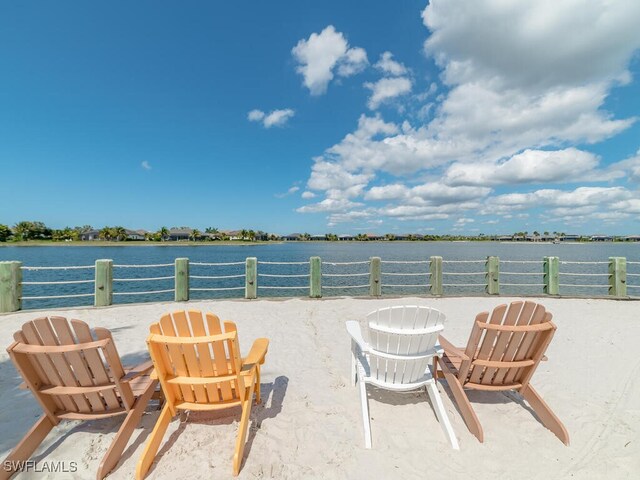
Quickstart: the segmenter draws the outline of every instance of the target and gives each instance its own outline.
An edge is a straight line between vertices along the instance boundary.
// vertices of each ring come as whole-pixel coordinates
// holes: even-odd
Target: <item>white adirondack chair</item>
[[[396,306],[377,310],[366,315],[368,327],[363,333],[358,321],[346,321],[347,330],[352,339],[352,386],[358,381],[360,389],[366,448],[371,448],[371,432],[366,385],[371,384],[386,390],[402,392],[425,388],[441,425],[453,448],[459,450],[457,440],[445,410],[434,378],[429,366],[435,356],[441,355],[442,350],[437,342],[439,333],[443,330],[445,317],[439,310],[421,306]]]

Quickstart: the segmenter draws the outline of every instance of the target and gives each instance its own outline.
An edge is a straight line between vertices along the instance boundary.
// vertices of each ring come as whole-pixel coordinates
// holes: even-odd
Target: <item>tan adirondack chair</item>
[[[507,305],[500,305],[491,312],[483,312],[477,315],[466,348],[457,348],[440,335],[439,341],[445,352],[440,361],[442,371],[465,422],[471,432],[483,443],[483,430],[464,390],[501,391],[512,390],[520,393],[529,404],[543,424],[557,436],[564,444],[569,445],[569,436],[564,426],[532,386],[530,380],[550,343],[557,327],[551,322],[552,314],[546,311],[544,306],[530,301],[517,301]]]
[[[149,378],[153,367],[150,361],[132,368],[123,368],[110,332],[103,328],[95,328],[93,337],[87,324],[79,320],[67,321],[65,317],[54,316],[38,318],[24,324],[21,330],[14,334],[14,342],[7,350],[11,359],[24,380],[24,386],[30,390],[45,412],[6,459],[0,472],[0,480],[9,479],[20,467],[20,463],[28,460],[50,431],[62,420],[94,420],[120,415],[126,415],[125,419],[102,460],[97,473],[98,480],[104,478],[117,464],[157,385],[157,381]]]
[[[241,359],[236,326],[233,322],[225,322],[223,331],[218,317],[210,312],[203,318],[202,311],[176,311],[162,316],[159,323],[152,324],[147,342],[157,375],[165,395],[166,401],[137,466],[136,479],[144,478],[152,464],[169,423],[179,410],[217,410],[240,406],[242,410],[233,462],[233,475],[238,475],[241,466],[254,393],[256,397],[256,403],[260,403],[260,365],[264,363],[269,341],[265,338],[256,339],[247,358]]]

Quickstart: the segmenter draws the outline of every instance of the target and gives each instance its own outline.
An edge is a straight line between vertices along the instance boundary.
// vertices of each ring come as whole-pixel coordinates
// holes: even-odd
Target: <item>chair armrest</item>
[[[470,361],[470,359],[463,350],[459,348],[454,346],[444,337],[440,335],[438,338],[438,342],[444,351],[444,353],[450,356],[456,356],[462,358],[462,360]]]
[[[125,374],[120,381],[129,381],[140,376],[150,374],[153,369],[153,361],[149,360],[130,368],[125,368]]]
[[[244,364],[264,364],[265,358],[268,350],[269,342],[268,338],[260,338],[255,340],[248,355],[242,360]]]
[[[368,352],[370,349],[368,344],[364,340],[359,322],[355,321],[346,321],[346,328],[353,341],[359,346],[362,352]]]

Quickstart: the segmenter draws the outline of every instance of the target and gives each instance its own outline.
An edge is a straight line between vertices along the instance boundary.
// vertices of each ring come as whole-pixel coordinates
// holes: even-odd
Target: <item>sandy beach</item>
[[[470,398],[486,433],[483,445],[469,433],[451,399],[446,382],[438,384],[460,445],[460,452],[451,449],[439,425],[424,391],[402,394],[370,390],[370,403],[373,449],[365,450],[358,390],[350,385],[350,342],[344,327],[345,320],[362,320],[369,311],[385,306],[411,304],[432,306],[447,314],[445,336],[456,344],[465,345],[475,313],[515,300],[511,298],[408,298],[376,299],[316,299],[199,301],[96,308],[22,312],[0,316],[0,338],[5,348],[23,322],[50,312],[111,329],[124,363],[131,364],[147,358],[145,341],[149,324],[159,319],[162,313],[183,308],[207,310],[238,324],[241,350],[246,353],[255,339],[266,335],[272,342],[262,373],[263,403],[254,408],[241,479],[267,478],[288,479],[314,478],[343,479],[400,478],[416,479],[434,475],[452,478],[499,479],[523,478],[542,479],[633,479],[640,471],[640,366],[637,345],[640,338],[640,303],[632,301],[545,298],[538,300],[552,312],[559,330],[531,382],[565,425],[571,437],[571,446],[566,447],[512,394],[470,392]],[[172,420],[149,479],[173,479],[187,474],[192,479],[231,479],[231,461],[239,416],[232,411],[222,414],[194,413]],[[77,472],[65,474],[21,474],[18,478],[93,478],[98,465],[119,425],[119,418],[85,423],[66,422],[55,428],[35,454],[35,460],[77,462]],[[0,357],[0,458],[4,458],[41,413],[30,392],[18,389],[19,378],[3,347]],[[155,405],[150,405],[115,471],[108,478],[133,479],[136,462],[159,413]]]

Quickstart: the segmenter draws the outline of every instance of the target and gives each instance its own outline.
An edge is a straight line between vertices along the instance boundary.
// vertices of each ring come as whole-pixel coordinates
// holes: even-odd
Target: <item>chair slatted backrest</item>
[[[21,330],[14,334],[15,343],[9,349],[9,353],[24,379],[49,416],[55,417],[72,414],[76,414],[78,418],[88,418],[94,415],[105,415],[114,414],[131,408],[134,402],[134,397],[129,384],[119,382],[125,373],[109,330],[98,328],[94,330],[95,339],[86,323],[79,320],[71,320],[58,316],[38,318],[23,325]]]
[[[551,322],[552,314],[546,311],[544,306],[530,301],[518,301],[496,307],[491,313],[483,312],[477,316],[465,352],[472,359],[467,371],[461,369],[460,374],[461,379],[473,384],[493,387],[497,389],[520,388],[525,386],[543,355],[555,332],[555,325]]]
[[[189,408],[222,403],[239,403],[245,387],[240,378],[241,359],[236,327],[233,322],[224,322],[224,330],[217,315],[207,313],[204,319],[201,311],[179,311],[163,315],[158,323],[150,325],[151,334],[148,341],[153,362],[168,399],[175,407],[182,403],[189,404]]]
[[[437,341],[439,332],[444,328],[445,315],[433,308],[418,306],[396,306],[377,310],[367,315],[368,329],[368,342],[373,351],[369,353],[370,376],[383,382],[396,384],[411,383],[421,378],[424,374],[434,353],[433,349]]]

